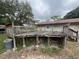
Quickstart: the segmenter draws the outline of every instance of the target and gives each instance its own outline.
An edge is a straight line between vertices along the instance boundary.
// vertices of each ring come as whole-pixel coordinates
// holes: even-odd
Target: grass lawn
[[[0,34],[0,54],[4,52],[5,50],[3,41],[7,38],[6,34]]]
[[[53,48],[47,47],[46,47],[42,49],[42,52],[51,56],[55,54],[56,56],[62,49],[61,48],[51,47]]]
[[[70,58],[73,59],[79,59],[79,43],[77,42],[68,41],[67,43],[67,47],[72,53],[72,55],[76,58]]]

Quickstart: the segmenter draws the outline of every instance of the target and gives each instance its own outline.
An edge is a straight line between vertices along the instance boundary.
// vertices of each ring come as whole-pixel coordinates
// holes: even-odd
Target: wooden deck
[[[42,36],[47,37],[64,37],[65,35],[65,33],[61,32],[31,32],[27,33],[24,33],[16,35],[14,36],[17,37],[26,37],[24,36],[28,37],[35,36],[44,37]]]
[[[23,47],[25,47],[25,42],[26,44],[25,40],[28,40],[25,38],[31,38],[33,40],[32,38],[35,37],[35,41],[36,45],[38,45],[40,41],[40,37],[46,38],[44,39],[46,40],[47,38],[47,42],[49,46],[51,41],[52,42],[53,39],[57,40],[57,43],[61,44],[59,43],[66,45],[66,42],[68,38],[67,37],[66,33],[64,31],[60,32],[55,31],[57,32],[49,31],[50,32],[42,31],[38,31],[36,30],[32,31],[28,28],[26,27],[14,27],[11,29],[10,27],[11,31],[10,29],[8,33],[10,33],[9,36],[10,38],[10,35],[13,39],[14,44],[13,42],[15,50],[16,48],[16,38],[21,38],[23,41]],[[27,29],[30,30],[30,31],[27,31]],[[43,40],[42,38],[41,40]]]
[[[66,35],[62,32],[28,32],[30,33],[26,33],[15,35],[15,38],[20,38],[24,40],[23,44],[24,42],[24,46],[26,42],[24,41],[26,40],[30,40],[30,39],[36,42],[34,43],[35,45],[44,44],[45,40],[47,45],[48,44],[50,46],[54,44],[58,45],[56,44],[60,45],[61,44],[62,46],[66,46],[65,45],[66,38],[65,40]],[[34,38],[34,39],[33,40],[33,38]]]

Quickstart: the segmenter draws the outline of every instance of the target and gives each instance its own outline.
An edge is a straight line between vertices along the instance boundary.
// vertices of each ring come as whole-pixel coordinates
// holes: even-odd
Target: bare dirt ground
[[[42,53],[42,52],[40,48],[36,49],[33,47],[31,48],[27,48],[29,49],[25,48],[18,52],[17,51],[15,52],[11,51],[4,53],[0,55],[0,59],[68,59],[69,55],[71,55],[71,51],[66,48],[62,50],[59,54],[57,54],[53,55],[55,54],[51,55],[52,56]]]

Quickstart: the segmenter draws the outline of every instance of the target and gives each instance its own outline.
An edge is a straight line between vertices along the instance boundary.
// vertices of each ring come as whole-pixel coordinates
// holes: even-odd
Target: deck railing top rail
[[[70,28],[69,29],[69,30],[75,33],[77,33],[79,32]]]

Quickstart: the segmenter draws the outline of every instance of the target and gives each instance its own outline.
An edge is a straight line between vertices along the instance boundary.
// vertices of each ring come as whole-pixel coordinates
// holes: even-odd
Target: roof
[[[45,25],[58,24],[62,24],[73,23],[71,24],[75,23],[79,23],[79,18],[75,18],[77,19],[68,19],[60,20],[50,21],[46,21],[38,23],[37,25]]]

